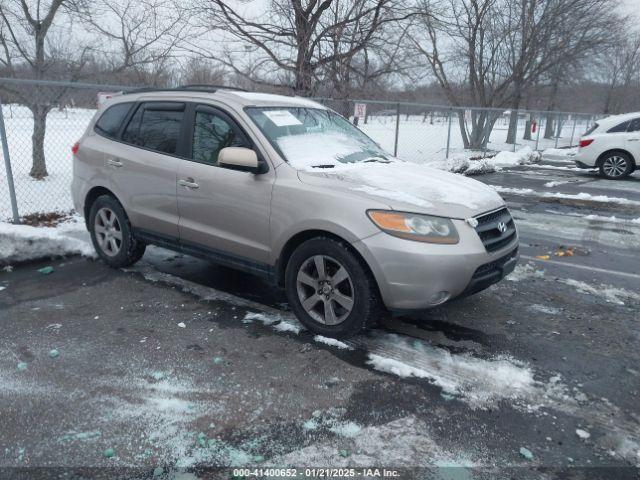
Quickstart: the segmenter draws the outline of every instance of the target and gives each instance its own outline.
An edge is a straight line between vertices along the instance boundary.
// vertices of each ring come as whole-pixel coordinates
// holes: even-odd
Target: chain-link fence
[[[58,211],[63,212],[73,209],[70,193],[72,174],[72,146],[80,138],[102,99],[115,92],[127,90],[135,87],[10,79],[0,79],[0,139],[3,145],[0,167],[0,220],[38,213]],[[554,112],[539,112],[454,108],[434,105],[352,100],[316,99],[347,117],[389,152],[409,161],[430,163],[463,154],[467,156],[486,156],[498,151],[514,151],[526,146],[536,150],[573,146],[596,117],[590,115]],[[12,201],[11,190],[15,190],[15,206]]]
[[[396,102],[386,102],[367,100],[339,100],[323,98],[318,100],[347,117],[385,149],[403,159],[420,163],[430,163],[449,158],[464,152],[468,156],[488,157],[502,151],[516,151],[525,147],[540,151],[552,148],[568,148],[576,146],[580,138],[598,117],[592,114],[519,110],[485,109]]]

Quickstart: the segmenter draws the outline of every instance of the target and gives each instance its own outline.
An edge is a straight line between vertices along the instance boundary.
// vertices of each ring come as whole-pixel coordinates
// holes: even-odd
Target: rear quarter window
[[[120,103],[110,107],[105,110],[97,121],[94,127],[94,130],[101,135],[110,138],[116,138],[120,129],[127,115],[133,104],[131,101],[126,103]]]
[[[594,123],[584,134],[584,136],[590,135],[598,129],[600,125],[598,123]]]

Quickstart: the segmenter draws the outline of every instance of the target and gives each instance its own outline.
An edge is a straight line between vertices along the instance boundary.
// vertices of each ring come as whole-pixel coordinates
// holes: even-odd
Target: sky
[[[639,18],[640,18],[640,0],[621,0],[621,6],[627,14],[632,14]]]

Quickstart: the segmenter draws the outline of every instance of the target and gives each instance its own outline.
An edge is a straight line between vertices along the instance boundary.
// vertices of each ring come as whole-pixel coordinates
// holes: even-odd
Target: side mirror
[[[256,173],[262,173],[262,162],[260,162],[255,151],[251,149],[242,147],[226,147],[219,152],[218,161],[219,166],[231,169]]]

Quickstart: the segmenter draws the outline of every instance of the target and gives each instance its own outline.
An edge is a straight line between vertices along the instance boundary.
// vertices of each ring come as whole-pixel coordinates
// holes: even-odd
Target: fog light
[[[450,293],[446,291],[441,291],[431,296],[433,297],[429,298],[429,303],[432,305],[438,305],[443,303],[447,301],[450,297]]]

